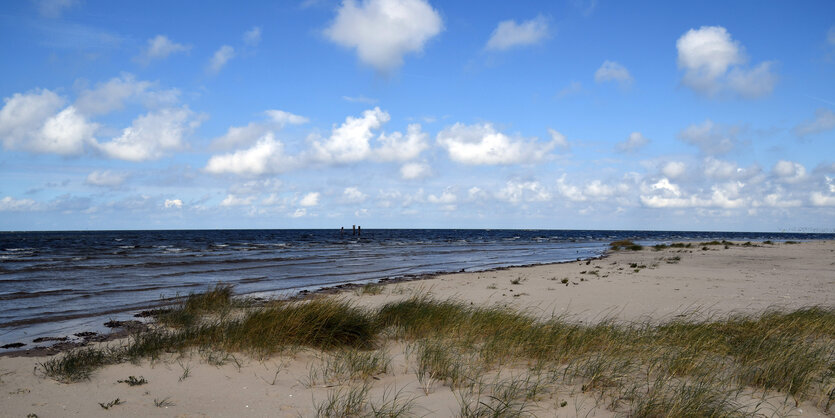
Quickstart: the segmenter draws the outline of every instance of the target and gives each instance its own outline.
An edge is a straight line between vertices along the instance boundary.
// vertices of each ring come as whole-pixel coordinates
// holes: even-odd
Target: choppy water
[[[109,318],[120,319],[128,318],[137,311],[160,303],[161,299],[203,290],[217,281],[232,284],[237,294],[277,295],[346,283],[437,272],[485,270],[498,267],[567,261],[601,255],[610,241],[627,238],[648,243],[691,240],[788,240],[833,239],[835,234],[795,234],[761,233],[551,230],[363,230],[361,237],[335,230],[190,230],[183,231],[9,232],[0,232],[0,345],[18,341],[28,343],[37,336],[58,336],[86,330],[102,331],[101,323]]]

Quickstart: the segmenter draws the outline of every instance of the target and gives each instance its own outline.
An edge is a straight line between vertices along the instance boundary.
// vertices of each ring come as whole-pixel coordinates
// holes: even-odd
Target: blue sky
[[[3,2],[0,15],[0,230],[210,228],[293,228],[382,227],[735,230],[832,232],[835,222],[835,3],[824,1],[619,2],[603,0],[460,2],[393,0],[246,2],[232,6],[211,2],[42,0]]]

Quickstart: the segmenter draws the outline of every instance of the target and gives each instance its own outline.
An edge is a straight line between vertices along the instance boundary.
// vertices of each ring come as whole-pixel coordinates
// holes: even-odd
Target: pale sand
[[[833,306],[835,302],[835,242],[811,242],[793,245],[779,244],[756,248],[711,246],[707,252],[696,248],[616,252],[600,260],[517,268],[486,272],[441,275],[434,279],[386,285],[381,294],[371,295],[352,290],[332,297],[344,297],[370,307],[423,292],[441,300],[449,297],[484,305],[507,305],[546,317],[554,313],[578,321],[594,321],[608,316],[627,321],[649,318],[661,320],[696,309],[703,314],[725,315],[732,312],[757,313],[769,308],[792,309],[810,305]],[[36,376],[33,370],[44,358],[0,357],[0,416],[110,416],[314,416],[314,403],[323,401],[331,388],[305,386],[309,369],[322,354],[303,350],[297,354],[260,361],[237,355],[241,368],[231,362],[219,367],[209,365],[198,352],[184,358],[173,354],[163,361],[109,366],[95,372],[90,381],[64,384]],[[458,402],[450,389],[437,383],[428,397],[419,387],[411,364],[405,359],[404,346],[392,343],[387,346],[393,360],[390,372],[372,381],[371,399],[380,399],[384,391],[402,390],[401,396],[415,398],[414,414],[420,416],[454,416],[458,410]],[[538,416],[610,416],[604,405],[594,409],[595,401],[574,388],[568,388],[540,402],[532,412]],[[149,384],[132,387],[116,382],[131,375],[145,377]],[[125,402],[106,411],[97,404],[118,398]],[[802,403],[803,416],[823,416],[819,410]],[[153,402],[167,397],[175,405],[159,408]],[[190,376],[181,380],[184,368],[190,368]],[[646,266],[636,273],[630,263]],[[564,400],[569,403],[562,408],[557,405]],[[568,278],[568,285],[560,283],[563,278]],[[521,370],[502,372],[520,374]]]

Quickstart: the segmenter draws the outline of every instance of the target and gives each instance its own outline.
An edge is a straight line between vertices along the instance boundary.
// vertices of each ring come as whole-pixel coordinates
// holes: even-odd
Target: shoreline
[[[247,294],[234,296],[259,304],[265,304],[275,301],[293,301],[306,300],[320,296],[348,294],[369,285],[377,285],[384,286],[401,284],[426,282],[459,275],[485,274],[518,269],[546,268],[550,266],[563,266],[575,263],[589,263],[597,260],[601,261],[619,253],[630,254],[629,249],[614,250],[610,248],[601,255],[574,260],[495,267],[483,270],[439,271],[422,274],[408,274],[390,278],[372,279],[326,286],[309,286],[317,288],[310,290],[303,288],[289,295],[278,295],[274,297],[252,297]],[[90,343],[116,340],[129,334],[131,330],[103,325],[110,330],[106,332],[94,332],[82,331],[87,336],[79,337],[74,334],[57,336],[43,336],[39,339],[58,342],[48,346],[37,346],[26,348],[9,348],[0,350],[0,357],[9,356],[18,356],[37,357],[43,355],[54,355],[76,348],[83,347]],[[173,306],[185,300],[188,295],[168,299],[163,302],[149,305],[139,311],[132,310],[114,311],[109,313],[128,313],[132,319],[123,321],[114,321],[129,323],[151,317],[154,311]],[[780,245],[792,245],[816,243],[834,243],[829,240],[800,241],[771,242],[771,246]],[[764,243],[722,241],[721,243],[727,242],[741,248],[753,247],[763,248]],[[688,251],[700,248],[706,242],[683,241],[682,244],[692,244]],[[692,303],[678,305],[679,310],[687,310],[694,307]],[[652,246],[646,246],[642,251],[657,252]],[[114,322],[112,317],[106,317],[108,322]],[[761,311],[770,308],[763,306]],[[147,321],[143,327],[152,323]],[[573,286],[580,284],[572,281]],[[704,310],[704,305],[697,308]],[[100,317],[96,315],[89,318]]]
[[[253,297],[248,294],[235,295],[236,297],[264,304],[274,301],[295,301],[304,300],[324,295],[333,295],[358,289],[368,285],[386,285],[436,279],[440,276],[459,273],[481,273],[539,266],[555,265],[605,258],[608,253],[588,258],[580,258],[576,260],[526,264],[496,267],[483,270],[460,271],[456,272],[440,270],[432,273],[412,274],[359,281],[327,286],[303,286],[302,289],[289,295],[279,295],[275,297]],[[139,325],[147,326],[151,323],[136,324],[135,320],[118,321],[107,315],[94,315],[88,316],[81,314],[64,319],[102,318],[108,320],[102,325],[112,330],[108,332],[80,331],[81,337],[75,333],[59,336],[47,335],[35,339],[41,342],[56,341],[53,345],[22,348],[28,344],[15,341],[7,345],[24,344],[18,347],[0,348],[0,356],[16,356],[35,357],[58,354],[66,351],[85,346],[89,343],[104,342],[120,339],[130,334],[131,330],[116,326],[108,326],[107,322],[119,322],[132,323],[133,328]],[[188,296],[171,297],[162,302],[144,305],[138,312],[135,308],[122,310],[114,309],[106,312],[106,314],[126,314],[140,319],[152,317],[153,312],[182,303]],[[317,287],[313,290],[307,290],[306,287]],[[61,321],[44,321],[37,324]],[[210,287],[223,282],[208,285]]]

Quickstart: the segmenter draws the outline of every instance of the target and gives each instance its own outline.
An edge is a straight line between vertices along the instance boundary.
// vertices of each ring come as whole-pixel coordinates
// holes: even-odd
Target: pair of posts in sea
[[[357,236],[361,235],[361,226],[353,225],[352,228],[352,235],[357,235]],[[344,235],[345,229],[344,227],[341,227],[340,235]]]

